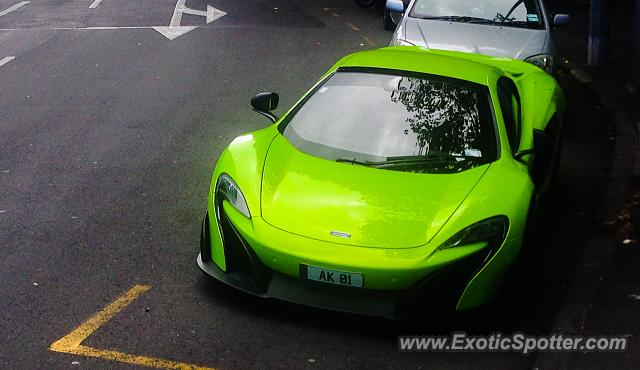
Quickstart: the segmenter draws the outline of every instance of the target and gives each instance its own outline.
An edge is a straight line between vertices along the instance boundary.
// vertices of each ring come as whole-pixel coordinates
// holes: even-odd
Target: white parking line
[[[31,2],[29,1],[23,1],[21,2],[16,4],[8,8],[3,11],[0,11],[0,16],[3,16],[12,12],[29,3]]]
[[[94,9],[98,7],[98,5],[103,1],[101,0],[94,0],[92,4],[88,7],[91,9]]]
[[[164,28],[159,26],[91,26],[89,27],[45,27],[23,28],[0,28],[0,31],[23,31],[27,32],[56,31],[64,31],[69,30],[73,31],[94,30],[137,30]],[[229,29],[246,28],[251,27],[244,25],[227,25],[223,26],[207,26],[210,28],[224,28]],[[179,26],[182,28],[192,28],[194,29],[199,27],[208,28],[204,26]]]
[[[1,67],[8,63],[14,59],[15,59],[15,56],[8,56],[0,60],[0,67]]]
[[[51,31],[78,30],[117,30],[140,29],[154,29],[156,26],[94,26],[90,27],[47,27],[25,28],[0,28],[0,31],[31,31],[36,32],[43,31]]]

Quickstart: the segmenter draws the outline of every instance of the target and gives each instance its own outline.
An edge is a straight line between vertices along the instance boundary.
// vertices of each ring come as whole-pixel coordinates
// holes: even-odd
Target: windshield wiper
[[[337,162],[354,164],[379,168],[397,166],[416,165],[447,162],[454,161],[459,162],[467,160],[481,160],[481,157],[453,154],[435,154],[437,155],[419,156],[409,156],[389,157],[383,161],[359,161],[355,159],[343,159],[341,158],[336,160]]]
[[[377,163],[378,162],[363,161],[359,161],[355,159],[350,159],[340,158],[335,160],[337,161],[335,162],[346,163],[361,165],[368,166],[373,163]]]
[[[467,16],[423,16],[419,19],[437,20],[441,20],[457,22],[470,23],[482,23],[491,24],[495,23],[489,19]]]

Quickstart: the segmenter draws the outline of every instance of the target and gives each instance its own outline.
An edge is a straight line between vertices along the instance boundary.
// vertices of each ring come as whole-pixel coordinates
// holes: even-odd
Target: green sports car
[[[536,208],[556,173],[565,100],[556,79],[531,64],[509,59],[412,47],[393,47],[350,54],[337,63],[280,119],[272,113],[279,101],[276,93],[261,93],[252,98],[253,109],[274,121],[270,127],[236,137],[220,155],[213,174],[197,263],[206,274],[248,293],[322,308],[396,318],[423,317],[431,312],[462,314],[492,302],[518,256]]]

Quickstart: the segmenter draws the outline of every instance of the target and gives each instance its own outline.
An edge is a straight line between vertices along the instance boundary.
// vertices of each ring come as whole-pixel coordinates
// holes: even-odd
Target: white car
[[[385,19],[385,27],[389,27],[389,22],[398,22],[391,42],[391,46],[406,45],[422,46],[433,49],[441,49],[484,54],[499,57],[507,57],[527,61],[551,73],[557,68],[557,58],[552,36],[553,28],[568,24],[569,16],[565,14],[556,14],[552,20],[542,0],[413,0],[406,7],[402,0],[387,0],[386,7],[388,13]]]

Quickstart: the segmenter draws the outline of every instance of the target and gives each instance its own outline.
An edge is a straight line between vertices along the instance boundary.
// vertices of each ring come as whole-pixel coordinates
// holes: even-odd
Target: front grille
[[[211,251],[210,235],[209,222],[209,216],[207,211],[204,218],[201,229],[200,244],[200,250],[201,258],[203,262],[208,262],[212,260]]]
[[[224,254],[227,268],[227,272],[237,272],[250,277],[262,292],[266,292],[271,278],[271,271],[263,264],[247,242],[229,220],[221,206],[218,210],[220,228],[222,237]]]
[[[449,266],[447,266],[431,274],[408,290],[398,303],[396,310],[397,317],[408,316],[412,316],[421,312],[454,312],[458,302],[464,290],[474,276],[490,258],[495,251],[485,248]]]

